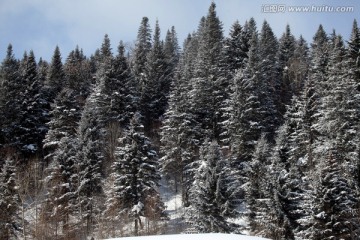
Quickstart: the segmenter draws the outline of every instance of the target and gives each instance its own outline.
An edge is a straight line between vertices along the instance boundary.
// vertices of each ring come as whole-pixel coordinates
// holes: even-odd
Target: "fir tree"
[[[18,137],[19,145],[20,148],[25,155],[30,154],[39,153],[42,148],[42,141],[47,131],[47,128],[45,124],[48,120],[48,114],[49,106],[41,88],[41,84],[38,76],[37,65],[33,51],[30,51],[28,55],[22,60],[22,70],[23,68],[22,78],[25,85],[23,96],[23,100],[21,106],[21,110],[18,115],[20,122],[15,130]]]
[[[164,113],[167,103],[167,96],[164,87],[166,83],[164,82],[168,80],[165,75],[166,69],[166,64],[164,52],[163,48],[163,44],[160,40],[160,27],[157,21],[155,28],[153,41],[152,46],[147,56],[147,60],[145,66],[145,75],[142,92],[141,93],[141,103],[142,113],[144,117],[145,128],[146,132],[155,123],[157,122],[160,116]]]
[[[141,216],[148,217],[149,211],[157,215],[159,219],[163,215],[164,208],[163,204],[160,200],[157,189],[160,178],[157,153],[152,146],[150,141],[144,134],[144,129],[141,123],[141,115],[138,113],[133,117],[129,128],[119,140],[120,144],[116,152],[116,159],[112,167],[114,178],[114,193],[115,199],[109,201],[113,203],[118,202],[120,207],[117,212],[122,216],[130,216],[134,223],[135,230],[134,234],[139,235],[139,226],[142,228]],[[149,205],[150,197],[155,201],[155,205]]]
[[[139,93],[140,92],[142,92],[145,85],[146,68],[147,56],[150,51],[151,47],[151,30],[149,24],[149,20],[147,17],[143,17],[138,32],[137,38],[133,55],[131,65],[132,72],[134,76],[136,84],[137,84]]]
[[[2,79],[1,88],[0,102],[1,114],[1,135],[0,139],[2,145],[13,145],[16,141],[16,137],[13,133],[14,129],[19,122],[18,116],[17,115],[20,111],[21,101],[22,103],[21,93],[24,86],[20,83],[19,64],[14,55],[12,49],[12,45],[10,44],[7,49],[7,53],[5,58],[2,63],[1,68],[1,75]]]
[[[40,219],[44,224],[47,229],[46,234],[48,238],[55,238],[61,235],[67,238],[70,237],[74,230],[80,230],[75,227],[76,222],[72,222],[69,220],[73,217],[78,216],[80,210],[75,207],[76,201],[76,187],[78,184],[78,171],[76,165],[76,155],[77,145],[76,140],[70,137],[62,137],[59,143],[52,162],[48,166],[44,172],[48,174],[44,181],[47,191],[41,211],[41,217]]]
[[[282,36],[279,41],[279,49],[277,55],[278,64],[279,69],[279,73],[281,77],[279,93],[280,93],[280,103],[279,110],[281,115],[285,114],[286,109],[286,105],[290,104],[293,93],[292,85],[290,77],[291,77],[289,69],[294,58],[295,52],[296,43],[295,39],[290,30],[290,26],[287,24],[285,33]]]
[[[198,167],[195,177],[194,183],[190,191],[192,211],[190,218],[192,225],[196,227],[198,231],[207,233],[212,232],[225,232],[227,233],[232,231],[230,224],[226,220],[230,211],[230,215],[235,210],[233,202],[234,200],[229,193],[231,183],[226,181],[230,176],[230,170],[226,160],[222,154],[219,145],[215,142],[209,143],[206,141],[200,150],[200,158],[197,163]],[[229,205],[233,206],[232,210],[230,210]],[[237,196],[234,192],[232,196]]]
[[[358,234],[359,224],[358,211],[359,205],[357,192],[353,185],[342,175],[338,162],[340,157],[337,149],[329,149],[322,160],[322,167],[319,173],[319,181],[316,190],[313,221],[313,227],[310,229],[312,237],[311,239],[354,239]]]
[[[274,140],[274,133],[278,126],[279,127],[282,122],[282,118],[280,108],[279,90],[280,88],[278,67],[276,62],[272,60],[276,58],[278,48],[278,44],[277,40],[268,23],[264,21],[260,34],[259,43],[259,59],[260,59],[258,68],[259,84],[258,96],[260,101],[262,118],[261,125],[262,123],[263,130],[267,135],[270,140]]]
[[[246,202],[248,210],[247,214],[248,216],[250,231],[256,234],[263,235],[267,235],[267,230],[270,216],[268,216],[269,211],[268,207],[271,200],[270,198],[269,189],[270,177],[269,179],[268,169],[270,153],[269,144],[266,139],[264,134],[258,141],[254,151],[251,163],[248,166],[248,176],[249,180],[247,184],[245,189],[246,197]]]
[[[49,70],[47,77],[46,85],[48,89],[48,101],[52,103],[58,93],[62,90],[64,84],[65,78],[61,55],[58,45],[55,49],[50,65]]]
[[[222,115],[221,106],[225,92],[223,78],[220,78],[220,70],[219,66],[221,55],[223,40],[222,24],[219,19],[215,10],[216,6],[213,2],[210,7],[203,26],[199,32],[199,48],[196,59],[195,66],[194,76],[191,80],[192,87],[191,96],[191,104],[192,110],[196,117],[198,122],[202,123],[200,127],[204,130],[204,136],[215,139],[219,137],[220,133],[220,119]]]
[[[17,190],[17,186],[15,174],[16,174],[16,167],[14,162],[11,158],[7,158],[1,167],[0,178],[0,233],[0,239],[8,239],[17,238],[18,234],[21,229],[19,213],[19,206],[20,202]]]

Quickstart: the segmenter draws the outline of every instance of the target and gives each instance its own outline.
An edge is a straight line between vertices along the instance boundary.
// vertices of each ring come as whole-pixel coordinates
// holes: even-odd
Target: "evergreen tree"
[[[232,114],[234,110],[234,105],[232,96],[236,93],[232,92],[239,86],[231,84],[237,72],[241,71],[245,68],[248,57],[248,49],[245,45],[249,43],[244,38],[244,32],[241,26],[237,20],[232,26],[230,33],[228,38],[224,40],[223,53],[222,51],[223,56],[221,64],[221,73],[220,80],[222,77],[223,85],[223,94],[221,107],[222,113],[221,119],[219,124],[221,133],[219,137],[221,141],[226,147],[230,147],[231,132],[229,127],[232,120]]]
[[[157,122],[160,116],[164,113],[167,103],[167,96],[164,87],[167,83],[164,82],[168,80],[165,75],[166,73],[166,64],[164,52],[163,48],[163,44],[160,39],[160,28],[158,22],[156,22],[155,30],[154,35],[152,46],[147,56],[147,60],[145,66],[145,74],[143,86],[141,94],[141,101],[142,115],[144,116],[145,130],[146,132],[150,127],[153,128],[153,124]]]
[[[341,158],[338,154],[338,150],[329,148],[326,152],[319,173],[319,181],[316,190],[313,221],[313,226],[310,230],[312,235],[312,239],[353,239],[358,236],[359,222],[358,211],[359,205],[357,193],[355,188],[341,172],[338,162]]]
[[[44,181],[47,191],[41,211],[41,216],[40,220],[43,222],[46,229],[46,237],[51,238],[55,238],[62,236],[66,238],[70,238],[74,232],[80,230],[76,226],[77,221],[71,221],[71,217],[78,217],[78,210],[75,206],[76,192],[76,187],[78,184],[78,173],[75,159],[77,146],[75,139],[66,136],[61,138],[53,160],[46,169],[45,172],[47,176]]]
[[[46,85],[48,90],[48,100],[49,102],[53,102],[57,94],[62,90],[64,83],[65,78],[63,66],[61,56],[60,50],[58,46],[56,46],[50,65],[49,70],[47,77]]]
[[[258,49],[258,41],[257,34],[254,33],[249,54],[249,58],[244,69],[238,72],[234,78],[233,88],[231,100],[231,105],[232,111],[229,125],[231,149],[235,160],[235,167],[244,168],[246,164],[251,160],[251,156],[255,145],[260,136],[262,131],[264,131],[264,127],[261,122],[263,119],[260,100],[259,98],[258,87],[260,85],[258,73],[259,60]]]
[[[177,65],[179,61],[179,47],[178,43],[177,34],[175,30],[175,29],[174,25],[171,29],[171,32],[169,29],[167,32],[164,44],[164,51],[166,66],[165,76],[166,78],[164,82],[162,88],[164,92],[166,97],[168,98],[168,97],[172,83],[175,77],[175,72]]]
[[[116,159],[112,167],[114,178],[114,186],[113,188],[115,199],[108,200],[113,203],[119,203],[120,208],[118,210],[119,215],[124,216],[129,216],[134,222],[135,235],[139,235],[139,224],[142,229],[141,217],[149,217],[149,211],[159,217],[164,216],[164,207],[159,197],[157,189],[160,176],[157,153],[152,146],[150,141],[144,134],[144,129],[141,123],[141,115],[138,113],[133,117],[129,128],[119,140],[120,144],[116,152]],[[155,202],[155,204],[150,204],[151,197]]]
[[[215,11],[216,5],[212,2],[205,20],[204,25],[199,34],[199,48],[196,59],[194,76],[191,80],[192,87],[191,96],[191,104],[192,110],[196,117],[198,122],[201,122],[201,128],[204,132],[204,136],[215,139],[219,137],[220,133],[220,119],[222,115],[221,106],[225,92],[223,78],[220,78],[220,70],[219,65],[221,56],[223,37],[222,28],[222,24],[217,16]]]
[[[322,26],[321,24],[313,38],[313,41],[311,45],[312,49],[311,54],[311,63],[310,76],[315,79],[314,80],[319,95],[322,91],[324,87],[323,85],[326,80],[327,77],[326,72],[326,68],[328,63],[329,55],[329,40],[327,35]]]
[[[248,51],[250,49],[251,45],[251,41],[253,34],[257,33],[257,28],[255,19],[252,17],[247,21],[245,22],[243,30],[243,42],[245,43],[245,47],[247,50]]]
[[[7,158],[1,167],[0,178],[0,239],[8,239],[17,238],[18,233],[21,229],[19,213],[19,208],[20,202],[17,190],[17,186],[15,174],[16,174],[16,167],[14,162],[11,158]]]
[[[105,34],[103,42],[101,47],[100,50],[101,61],[107,61],[104,59],[111,58],[112,58],[112,55],[110,41],[109,36],[106,34]]]
[[[136,42],[134,52],[132,57],[131,66],[132,72],[134,76],[135,80],[136,83],[138,87],[138,91],[141,93],[143,90],[145,86],[146,78],[145,80],[146,72],[146,68],[147,56],[151,49],[151,30],[149,24],[149,20],[147,17],[143,17],[139,28]]]
[[[89,93],[89,86],[91,77],[89,65],[78,47],[73,51],[71,51],[66,61],[64,68],[64,88],[57,95],[52,104],[49,112],[51,119],[47,124],[49,129],[43,140],[45,159],[48,164],[54,156],[62,137],[75,138],[77,133],[76,130],[81,117],[81,113],[84,107],[85,100]]]
[[[39,153],[42,148],[42,141],[47,131],[46,123],[48,120],[48,104],[42,91],[41,87],[41,83],[38,77],[38,72],[34,54],[31,50],[28,55],[22,60],[22,77],[24,84],[23,100],[21,104],[21,109],[18,115],[20,121],[15,130],[18,137],[19,147],[25,155],[30,154]]]
[[[278,126],[279,127],[282,122],[282,118],[280,108],[280,102],[279,95],[280,84],[279,80],[280,78],[277,63],[273,61],[275,60],[278,48],[278,44],[277,40],[268,23],[264,21],[261,31],[259,41],[259,59],[260,59],[258,68],[259,84],[258,96],[260,101],[262,118],[261,125],[262,123],[263,130],[267,135],[270,140],[274,140],[274,133]]]
[[[20,84],[19,64],[14,55],[12,49],[12,45],[10,44],[7,49],[7,54],[1,65],[1,78],[2,78],[0,99],[1,117],[0,115],[1,125],[1,135],[0,139],[2,145],[13,145],[16,140],[16,136],[13,135],[14,129],[18,123],[18,117],[17,115],[20,111],[21,101],[22,103],[21,93],[24,85]]]
[[[283,72],[283,76],[290,80],[291,90],[293,95],[298,96],[300,95],[304,87],[306,80],[308,76],[309,68],[309,49],[307,43],[301,35],[295,44],[295,48],[293,56],[289,60],[288,64],[288,68]]]
[[[164,175],[174,183],[176,192],[181,189],[183,205],[188,206],[189,204],[188,192],[192,182],[192,176],[189,171],[188,166],[196,159],[201,131],[193,113],[188,103],[191,86],[189,82],[194,73],[194,62],[197,54],[198,46],[198,37],[190,34],[184,44],[184,50],[179,62],[178,72],[172,84],[172,89],[169,98],[169,106],[165,114],[165,118],[161,132],[161,152],[163,156],[161,160]]]
[[[249,180],[246,186],[245,191],[246,200],[247,206],[248,211],[247,212],[249,222],[250,232],[260,235],[267,235],[267,229],[269,221],[269,215],[268,217],[269,210],[268,208],[270,200],[269,187],[270,180],[269,176],[268,171],[270,152],[269,144],[266,139],[264,134],[258,141],[254,151],[251,163],[249,164],[248,175]]]
[[[231,183],[225,180],[230,178],[231,172],[228,163],[222,154],[219,145],[215,142],[209,143],[206,141],[200,150],[200,158],[197,164],[198,168],[195,176],[195,180],[190,192],[192,211],[190,218],[192,225],[196,227],[198,231],[207,233],[212,232],[230,232],[233,230],[230,225],[226,220],[228,214],[233,215],[232,213],[235,209],[233,202],[236,199],[233,199],[229,193]],[[232,191],[233,196],[237,195]],[[232,204],[232,209],[228,207]]]
[[[245,44],[243,36],[244,32],[242,27],[238,21],[236,21],[232,26],[230,30],[229,37],[224,40],[224,44],[223,49],[224,53],[224,64],[228,71],[233,74],[244,66],[244,60],[248,57],[247,53],[248,53],[249,48],[246,47],[247,41]]]
[[[292,79],[290,79],[291,75],[289,75],[289,68],[294,58],[295,53],[296,43],[295,39],[290,30],[290,26],[287,24],[285,33],[282,36],[279,41],[279,49],[277,54],[277,58],[279,66],[279,72],[281,77],[279,93],[280,93],[280,103],[279,110],[281,115],[285,114],[286,109],[286,105],[290,104],[293,93],[292,84]]]

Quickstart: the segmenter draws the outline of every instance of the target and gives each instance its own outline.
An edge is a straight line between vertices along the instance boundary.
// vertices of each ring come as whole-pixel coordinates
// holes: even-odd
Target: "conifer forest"
[[[308,43],[302,36],[294,37],[288,24],[281,36],[277,37],[268,22],[258,23],[252,18],[244,22],[234,22],[227,35],[212,3],[205,16],[200,19],[197,30],[180,43],[174,26],[167,31],[163,40],[159,24],[150,26],[148,17],[140,18],[136,41],[130,47],[122,42],[112,43],[106,34],[101,45],[91,56],[86,56],[78,46],[65,57],[56,45],[51,61],[45,61],[30,50],[19,59],[15,58],[11,43],[7,49],[7,53],[0,66],[0,239],[76,240],[186,232],[247,234],[277,240],[307,239],[312,240],[360,240],[360,29],[355,20],[346,27],[352,30],[350,36],[340,36],[335,31],[326,33],[321,24]],[[169,211],[165,195],[179,196],[177,218]]]

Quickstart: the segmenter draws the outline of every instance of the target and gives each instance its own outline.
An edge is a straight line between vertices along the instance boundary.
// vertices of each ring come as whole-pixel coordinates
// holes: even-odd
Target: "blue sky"
[[[0,61],[4,58],[8,44],[12,43],[16,58],[21,58],[25,50],[33,50],[38,60],[40,56],[49,61],[57,44],[59,46],[64,60],[72,49],[79,45],[89,57],[101,44],[104,34],[108,34],[111,40],[112,48],[116,49],[118,42],[122,40],[130,45],[135,41],[140,22],[143,16],[149,17],[153,29],[157,18],[163,35],[174,25],[181,45],[187,34],[197,29],[200,18],[205,15],[212,0],[63,0],[0,0]],[[232,24],[237,20],[242,24],[251,17],[255,17],[259,29],[266,18],[278,37],[284,31],[286,24],[290,24],[293,34],[297,37],[301,34],[310,42],[320,23],[329,34],[334,28],[348,40],[350,34],[352,23],[355,18],[360,24],[360,1],[356,0],[257,0],[214,0],[217,6],[217,11],[220,19],[223,23],[225,37]],[[342,13],[316,12],[293,13],[288,11],[288,6],[327,6],[331,7],[346,6],[354,7],[353,12]],[[285,13],[266,13],[262,11],[263,6],[277,4],[286,5]]]

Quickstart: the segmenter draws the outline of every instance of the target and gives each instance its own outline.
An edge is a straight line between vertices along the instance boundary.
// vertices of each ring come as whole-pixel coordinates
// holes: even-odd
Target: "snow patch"
[[[264,238],[256,237],[243,235],[231,234],[210,233],[208,234],[187,234],[171,235],[167,235],[145,236],[137,237],[115,238],[110,240],[220,240],[218,239],[225,240],[267,240]]]

